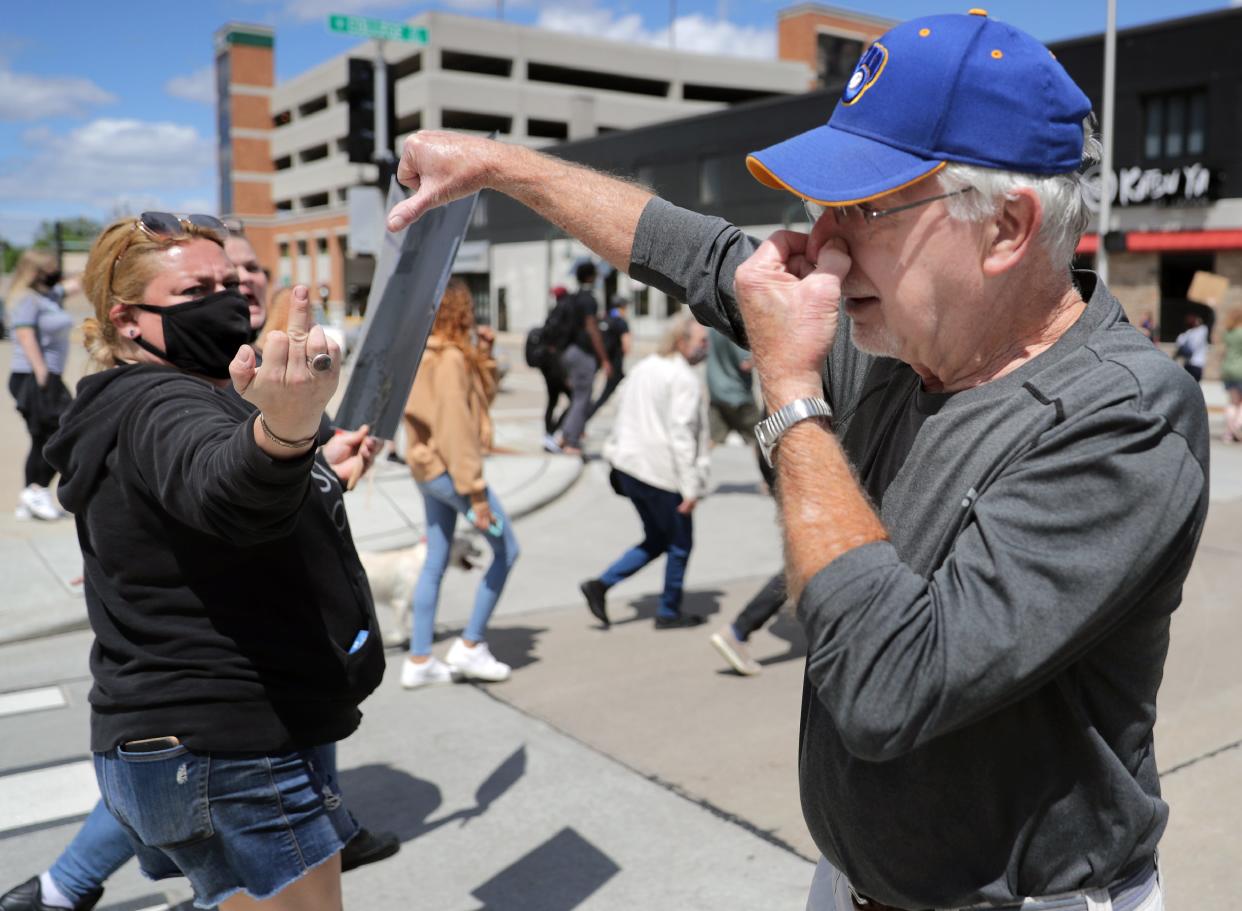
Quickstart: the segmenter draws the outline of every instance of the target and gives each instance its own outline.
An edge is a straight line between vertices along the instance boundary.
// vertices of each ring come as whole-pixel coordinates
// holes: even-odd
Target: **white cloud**
[[[202,137],[195,128],[175,123],[101,118],[63,134],[43,128],[28,129],[22,138],[28,153],[0,165],[0,197],[8,203],[54,202],[103,216],[119,209],[170,207],[167,203],[189,197],[210,197],[215,183],[215,149],[212,140]]]
[[[192,73],[172,78],[165,85],[165,91],[171,96],[189,101],[207,104],[214,104],[216,99],[215,73],[214,65],[208,64]]]
[[[6,68],[0,68],[0,121],[34,120],[63,116],[78,116],[95,106],[114,102],[116,97],[88,79],[73,77],[50,77],[16,73]]]
[[[408,10],[411,5],[409,0],[286,0],[283,9],[284,14],[300,21],[311,21],[325,18],[331,14],[347,14],[372,15],[383,10],[396,9]],[[496,13],[498,0],[440,0],[438,6],[455,10],[474,13]],[[505,10],[530,6],[534,0],[504,0]],[[395,18],[405,21],[408,17],[404,12]]]
[[[776,50],[775,30],[739,25],[723,19],[714,19],[695,13],[675,18],[673,34],[676,50],[681,51],[774,59]],[[665,47],[670,47],[668,26],[648,28],[637,13],[618,14],[598,7],[556,6],[542,9],[536,23],[537,27],[612,40]]]

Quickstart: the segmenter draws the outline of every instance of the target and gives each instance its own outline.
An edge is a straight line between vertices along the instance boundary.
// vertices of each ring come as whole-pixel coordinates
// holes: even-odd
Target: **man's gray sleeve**
[[[871,762],[891,759],[998,710],[1046,684],[1136,612],[1175,606],[1200,533],[1207,500],[1206,472],[1181,436],[1161,417],[1123,403],[1069,422],[1023,456],[979,496],[973,517],[955,541],[951,553],[928,579],[910,569],[888,542],[868,544],[843,554],[814,576],[799,600],[798,613],[809,637],[808,677],[852,753]]]
[[[758,242],[724,219],[707,216],[677,207],[656,196],[645,206],[635,234],[629,271],[630,276],[688,304],[699,321],[720,331],[744,348],[748,348],[743,324],[734,295],[734,272],[758,246]]]

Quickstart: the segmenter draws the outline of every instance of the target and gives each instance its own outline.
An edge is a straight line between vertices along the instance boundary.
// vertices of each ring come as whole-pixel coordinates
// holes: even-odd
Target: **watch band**
[[[820,418],[831,419],[833,414],[832,409],[823,398],[800,398],[784,406],[756,425],[755,433],[762,455],[769,466],[773,467],[773,454],[781,436],[797,423],[810,418]]]

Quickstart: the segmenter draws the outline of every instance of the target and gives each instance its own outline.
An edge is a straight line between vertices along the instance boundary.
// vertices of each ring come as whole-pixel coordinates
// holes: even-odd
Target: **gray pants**
[[[562,426],[562,442],[564,446],[580,448],[580,440],[587,421],[592,399],[594,378],[598,366],[594,357],[575,345],[570,345],[561,356],[561,362],[565,370],[567,384],[570,389],[571,401]]]

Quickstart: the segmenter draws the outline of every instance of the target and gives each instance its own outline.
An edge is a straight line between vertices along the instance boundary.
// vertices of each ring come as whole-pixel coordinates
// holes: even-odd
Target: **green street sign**
[[[330,31],[362,37],[381,40],[394,40],[427,44],[429,29],[364,17],[334,14],[327,17]]]

